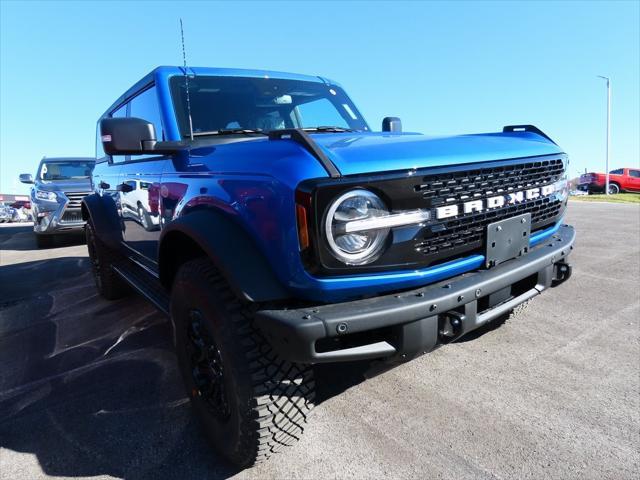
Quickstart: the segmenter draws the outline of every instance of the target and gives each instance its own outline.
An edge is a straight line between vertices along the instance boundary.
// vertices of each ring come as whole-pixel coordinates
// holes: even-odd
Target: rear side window
[[[618,169],[610,171],[610,174],[614,174],[621,175],[623,174],[623,169]]]
[[[629,173],[629,175],[633,177],[640,178],[640,170],[631,170],[630,168]]]

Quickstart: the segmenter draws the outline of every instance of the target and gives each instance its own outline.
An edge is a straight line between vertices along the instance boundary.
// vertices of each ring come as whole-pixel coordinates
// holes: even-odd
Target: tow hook
[[[552,286],[556,286],[562,283],[571,277],[572,273],[572,266],[565,262],[559,262],[554,265],[554,270],[553,275]]]
[[[449,311],[442,314],[441,318],[441,322],[439,332],[440,336],[449,339],[456,337],[462,332],[462,327],[465,320],[466,316],[456,311]]]

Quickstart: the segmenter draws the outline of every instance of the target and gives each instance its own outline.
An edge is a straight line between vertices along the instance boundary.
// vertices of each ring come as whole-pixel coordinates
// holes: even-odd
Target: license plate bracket
[[[528,213],[489,224],[486,232],[485,265],[487,269],[511,259],[528,253],[529,247],[529,240],[531,229],[531,214]]]

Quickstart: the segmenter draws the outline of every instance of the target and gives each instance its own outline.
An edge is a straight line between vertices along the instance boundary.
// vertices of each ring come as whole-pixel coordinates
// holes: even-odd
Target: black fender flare
[[[115,250],[120,249],[122,242],[122,229],[116,205],[114,200],[111,196],[105,195],[99,195],[95,193],[84,197],[81,204],[82,219],[86,221],[91,220],[93,227],[98,238],[108,247]]]
[[[182,256],[175,249],[194,243],[209,257],[228,282],[233,292],[240,298],[253,302],[275,301],[290,297],[290,295],[277,278],[271,266],[246,230],[228,215],[218,210],[210,209],[204,209],[190,212],[173,221],[164,228],[161,234],[159,243],[158,260],[160,279],[165,288],[170,289],[176,272],[175,261]],[[185,252],[187,259],[190,252]]]

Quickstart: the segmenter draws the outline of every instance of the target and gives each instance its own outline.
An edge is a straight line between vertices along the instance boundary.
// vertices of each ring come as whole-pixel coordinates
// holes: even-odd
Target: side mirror
[[[385,132],[399,133],[402,132],[402,124],[400,118],[396,117],[385,117],[382,122],[382,131]]]
[[[20,174],[19,177],[20,182],[26,184],[34,184],[34,182],[33,178],[31,174],[23,173],[25,174]]]
[[[156,137],[155,128],[153,124],[145,120],[137,118],[103,118],[100,122],[100,131],[103,148],[106,154],[111,155],[131,155],[142,154],[146,152],[152,152],[156,142]]]

